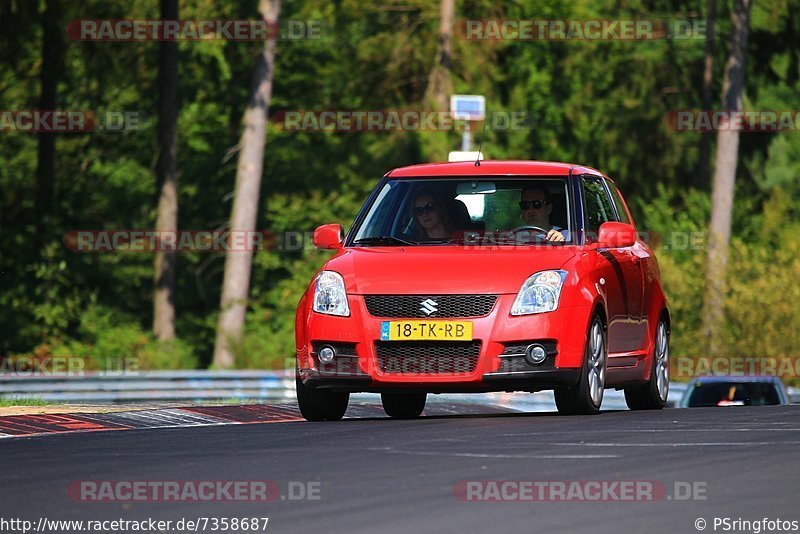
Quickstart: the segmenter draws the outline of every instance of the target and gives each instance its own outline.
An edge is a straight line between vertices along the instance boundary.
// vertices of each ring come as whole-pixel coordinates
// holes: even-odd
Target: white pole
[[[465,127],[464,131],[462,135],[462,144],[461,151],[471,151],[471,138],[470,125],[469,121],[465,121]]]

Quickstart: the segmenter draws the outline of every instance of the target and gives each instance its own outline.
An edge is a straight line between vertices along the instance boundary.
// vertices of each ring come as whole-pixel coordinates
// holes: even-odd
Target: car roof
[[[476,166],[474,162],[430,163],[407,166],[394,169],[386,174],[387,177],[396,178],[432,178],[446,176],[554,176],[566,176],[570,175],[570,169],[574,169],[574,174],[590,174],[600,176],[604,176],[601,172],[589,167],[568,163],[540,161],[502,160],[482,160],[480,166]]]
[[[705,384],[710,383],[730,383],[737,382],[735,383],[748,382],[765,382],[774,383],[781,382],[780,377],[762,375],[764,376],[755,375],[749,376],[743,376],[721,375],[719,376],[709,376],[697,377],[693,379],[692,383],[701,383]]]

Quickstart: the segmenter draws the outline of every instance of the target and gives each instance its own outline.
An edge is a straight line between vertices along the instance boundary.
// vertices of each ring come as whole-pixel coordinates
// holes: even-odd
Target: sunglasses
[[[415,207],[413,213],[418,216],[435,211],[438,207],[437,203],[433,202],[429,202],[423,206]]]
[[[541,200],[533,200],[529,201],[520,201],[519,206],[522,211],[524,211],[530,208],[536,209],[540,209],[544,206],[549,204],[548,202]]]

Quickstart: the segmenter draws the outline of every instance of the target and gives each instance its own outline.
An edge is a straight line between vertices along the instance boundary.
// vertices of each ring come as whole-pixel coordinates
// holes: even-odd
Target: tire
[[[419,417],[424,409],[426,403],[427,393],[382,393],[381,396],[382,403],[385,413],[390,417],[398,419],[413,419]]]
[[[589,415],[599,413],[604,391],[607,360],[607,345],[605,328],[599,315],[594,314],[588,330],[584,354],[584,362],[577,385],[569,388],[559,388],[554,391],[555,399],[558,412],[564,415]]]
[[[298,406],[303,417],[308,421],[336,421],[341,420],[345,413],[349,402],[349,393],[336,392],[325,389],[312,388],[303,384],[298,374],[296,377],[296,387]]]
[[[627,405],[632,410],[656,410],[665,408],[669,390],[669,331],[665,321],[662,319],[658,322],[651,366],[648,382],[640,386],[625,388],[624,392]]]

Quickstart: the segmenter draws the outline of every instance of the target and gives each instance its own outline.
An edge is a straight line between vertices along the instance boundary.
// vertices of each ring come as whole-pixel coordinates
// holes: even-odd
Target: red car
[[[599,171],[577,164],[524,161],[484,161],[414,165],[388,172],[369,196],[346,237],[340,224],[325,224],[314,232],[315,247],[337,251],[316,274],[299,302],[296,318],[297,399],[306,420],[339,420],[345,413],[351,392],[379,392],[387,415],[399,418],[415,418],[424,410],[427,393],[554,390],[558,411],[565,414],[592,414],[599,411],[605,388],[623,389],[630,409],[661,409],[668,396],[670,318],[654,252],[639,237],[629,211],[616,185]]]

